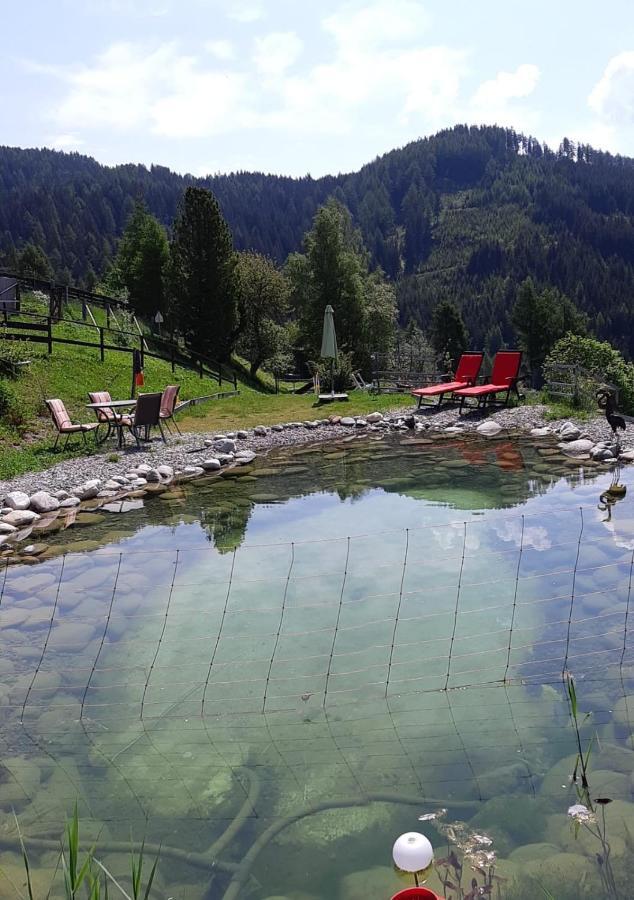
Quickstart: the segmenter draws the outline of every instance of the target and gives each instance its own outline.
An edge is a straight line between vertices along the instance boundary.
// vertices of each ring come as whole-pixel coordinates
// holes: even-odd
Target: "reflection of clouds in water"
[[[437,544],[441,549],[446,550],[461,549],[464,541],[466,549],[471,550],[476,550],[480,548],[481,544],[479,537],[467,526],[466,541],[464,534],[464,525],[461,523],[453,523],[444,527],[435,527],[431,529],[432,533]]]
[[[522,539],[522,527],[521,520],[515,519],[509,519],[494,526],[496,533],[501,540],[514,543],[519,548],[522,544],[524,548],[532,548],[541,551],[551,549],[552,542],[548,535],[547,529],[542,526],[525,526]]]

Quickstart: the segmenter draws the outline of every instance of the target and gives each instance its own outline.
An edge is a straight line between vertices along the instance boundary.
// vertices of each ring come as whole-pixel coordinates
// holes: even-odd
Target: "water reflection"
[[[90,521],[50,535],[40,564],[6,569],[0,605],[0,845],[0,866],[16,874],[21,866],[9,813],[14,807],[27,834],[36,837],[38,874],[53,876],[51,837],[77,798],[88,837],[97,836],[113,873],[125,876],[130,863],[120,843],[130,832],[164,846],[158,895],[179,897],[330,898],[389,896],[401,887],[389,865],[389,849],[396,834],[417,828],[417,816],[442,805],[453,819],[490,834],[497,852],[501,897],[529,897],[533,876],[546,885],[577,884],[580,872],[594,885],[593,845],[574,841],[565,812],[576,796],[570,781],[576,747],[562,671],[574,671],[583,708],[593,713],[582,734],[600,736],[592,757],[597,790],[609,790],[615,867],[624,874],[628,850],[622,821],[634,823],[631,801],[633,678],[628,630],[634,533],[629,497],[605,520],[596,497],[610,485],[610,474],[561,459],[556,449],[528,442],[407,440],[321,447],[275,455],[226,479],[180,486],[123,515],[95,510]]]

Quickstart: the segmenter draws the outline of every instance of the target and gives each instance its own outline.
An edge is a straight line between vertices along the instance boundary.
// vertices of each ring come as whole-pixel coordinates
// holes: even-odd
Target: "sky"
[[[3,37],[0,145],[50,148],[85,153],[108,165],[130,162],[160,165],[199,176],[245,170],[313,177],[355,170],[385,152],[458,123],[509,125],[556,148],[563,136],[634,157],[634,9],[631,0],[367,0],[65,0],[0,0]]]

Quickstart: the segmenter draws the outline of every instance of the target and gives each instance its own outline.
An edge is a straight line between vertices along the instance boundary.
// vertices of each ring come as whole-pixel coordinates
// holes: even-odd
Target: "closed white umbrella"
[[[331,392],[334,396],[334,366],[337,359],[337,345],[334,321],[334,310],[330,304],[325,307],[321,350],[320,354],[322,358],[329,358],[331,361]]]

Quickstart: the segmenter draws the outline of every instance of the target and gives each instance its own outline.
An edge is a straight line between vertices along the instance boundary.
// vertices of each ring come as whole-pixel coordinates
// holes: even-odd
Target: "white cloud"
[[[347,55],[352,55],[358,52],[366,53],[379,46],[416,42],[429,27],[429,18],[421,3],[413,0],[377,0],[367,6],[347,5],[325,19],[323,23],[323,28],[333,36],[341,51]]]
[[[481,83],[469,103],[469,118],[473,121],[523,127],[530,131],[536,127],[538,117],[535,111],[517,102],[529,97],[534,91],[540,78],[540,70],[535,64],[522,64],[513,72],[499,71],[496,77]]]
[[[263,5],[259,0],[231,0],[230,8],[226,13],[227,17],[235,21],[246,24],[254,22],[264,18],[265,12]]]
[[[219,40],[210,41],[205,43],[205,49],[215,57],[218,59],[225,61],[233,59],[235,55],[234,45],[229,40],[223,39]]]
[[[59,74],[69,85],[68,94],[54,113],[56,122],[70,131],[80,128],[106,128],[122,131],[149,130],[156,134],[173,137],[198,137],[227,131],[243,122],[246,87],[245,76],[220,69],[202,69],[195,58],[179,53],[176,43],[166,43],[149,52],[137,44],[119,43],[113,45],[97,58],[94,65],[74,71],[61,70]]]
[[[634,124],[634,51],[619,53],[610,60],[601,78],[591,92],[588,98],[588,104],[593,111],[604,120],[614,123]]]
[[[76,134],[66,133],[67,134],[62,134],[50,136],[45,142],[45,144],[53,149],[60,150],[71,150],[81,146],[86,142]]]
[[[280,75],[296,62],[300,56],[303,48],[303,43],[294,32],[275,32],[262,37],[256,38],[254,60],[257,68],[265,75]]]

